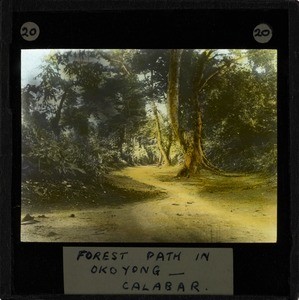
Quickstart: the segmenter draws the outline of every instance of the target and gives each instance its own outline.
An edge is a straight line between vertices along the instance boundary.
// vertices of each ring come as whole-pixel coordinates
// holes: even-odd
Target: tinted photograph
[[[275,243],[277,239],[277,51],[269,49],[30,49],[21,51],[21,169],[21,242],[102,242],[197,243]]]

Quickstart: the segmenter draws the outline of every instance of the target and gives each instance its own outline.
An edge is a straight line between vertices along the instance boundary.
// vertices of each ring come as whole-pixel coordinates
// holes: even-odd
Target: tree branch
[[[245,57],[241,56],[237,58],[236,58],[231,61],[226,62],[225,64],[220,67],[214,72],[208,76],[205,80],[200,86],[198,93],[200,93],[203,89],[209,82],[210,81],[216,76],[223,70],[226,68],[228,69],[231,65],[235,63],[239,60],[244,58]]]

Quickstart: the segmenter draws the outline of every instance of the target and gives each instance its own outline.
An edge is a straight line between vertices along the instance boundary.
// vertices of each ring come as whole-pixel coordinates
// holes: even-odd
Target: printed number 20
[[[34,36],[37,32],[38,31],[34,28],[33,28],[30,30],[29,31],[27,27],[23,27],[22,30],[23,34],[22,32],[22,36],[24,36],[28,37],[30,34],[30,36]]]
[[[265,36],[269,36],[270,32],[271,31],[267,29],[261,30],[258,28],[257,27],[254,31],[255,35],[254,33],[254,36],[260,36],[258,37]]]

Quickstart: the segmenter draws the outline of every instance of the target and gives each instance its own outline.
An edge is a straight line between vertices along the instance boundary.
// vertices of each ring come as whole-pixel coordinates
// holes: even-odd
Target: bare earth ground
[[[21,225],[21,240],[32,242],[179,242],[214,242],[276,242],[277,207],[276,186],[271,179],[257,174],[234,177],[221,176],[205,172],[198,176],[187,178],[174,178],[178,170],[176,167],[139,166],[128,168],[108,174],[107,180],[118,189],[122,189],[125,193],[121,195],[117,205],[110,205],[106,198],[103,205],[80,207],[62,208],[31,210],[25,206],[22,207],[22,218],[29,212],[37,222],[32,224]],[[135,201],[127,201],[132,192],[138,192],[141,197]]]

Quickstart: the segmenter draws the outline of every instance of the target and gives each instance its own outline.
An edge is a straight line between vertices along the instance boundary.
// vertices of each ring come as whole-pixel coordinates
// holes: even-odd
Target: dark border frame
[[[299,178],[299,127],[297,121],[299,114],[299,34],[299,2],[294,1],[290,3],[289,12],[289,38],[290,42],[289,47],[289,80],[290,100],[289,104],[290,108],[290,171],[291,221],[292,246],[290,258],[290,293],[291,299],[299,299],[299,184],[298,186]]]
[[[1,84],[0,88],[1,100],[0,107],[1,111],[0,128],[1,139],[0,148],[0,213],[0,294],[3,299],[23,297],[12,294],[12,264],[14,259],[12,255],[11,222],[11,214],[13,207],[11,207],[11,193],[14,189],[12,182],[12,167],[13,163],[12,154],[12,117],[10,103],[9,86],[10,62],[10,46],[12,34],[12,12],[25,12],[60,11],[71,12],[80,11],[84,7],[89,11],[95,11],[111,9],[154,9],[158,10],[171,9],[249,9],[283,9],[288,10],[289,18],[289,34],[290,38],[289,51],[289,113],[290,165],[285,167],[289,168],[290,178],[291,217],[292,251],[289,259],[290,265],[290,294],[284,296],[296,300],[299,295],[299,223],[298,219],[299,205],[298,201],[299,195],[299,127],[297,123],[299,112],[299,106],[297,102],[299,97],[299,71],[298,67],[299,59],[299,2],[295,0],[277,1],[272,0],[248,1],[226,0],[211,1],[205,0],[201,1],[189,0],[181,1],[177,0],[169,1],[162,0],[154,2],[150,0],[143,1],[115,0],[110,1],[82,0],[11,0],[2,0],[0,13],[1,27],[0,80]],[[80,297],[66,296],[73,299],[86,299],[111,298],[111,296],[85,296]],[[36,296],[26,296],[26,298],[54,298],[50,295]],[[171,296],[156,297],[152,296],[136,296],[140,298],[170,298]],[[129,298],[134,296],[115,296],[112,298]],[[176,296],[180,298],[192,298],[188,296]],[[225,298],[244,298],[242,297],[221,297]],[[216,298],[200,296],[200,298]],[[281,299],[286,297],[276,297]]]

